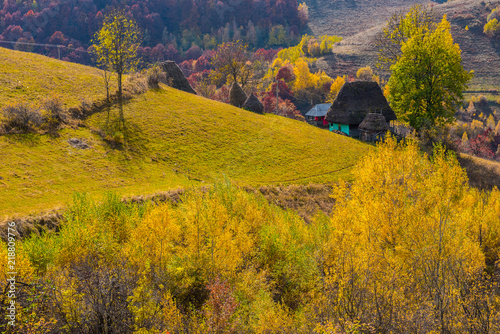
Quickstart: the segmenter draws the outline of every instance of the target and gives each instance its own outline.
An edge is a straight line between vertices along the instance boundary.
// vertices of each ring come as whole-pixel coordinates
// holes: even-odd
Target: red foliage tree
[[[49,44],[60,45],[67,45],[65,44],[69,41],[68,40],[61,31],[55,31],[49,39]]]
[[[276,78],[278,80],[283,80],[286,82],[294,81],[295,77],[293,70],[291,66],[282,66],[278,71]]]
[[[235,312],[238,307],[238,303],[235,298],[231,289],[227,281],[223,281],[218,277],[209,283],[207,287],[209,291],[209,298],[204,307],[205,315],[210,333],[231,333],[235,332],[232,319]]]
[[[194,62],[194,71],[199,72],[207,70],[209,70],[212,68],[210,62],[210,60],[204,55],[200,57]]]
[[[172,61],[178,62],[180,59],[179,51],[177,50],[173,44],[169,44],[167,47],[167,49],[165,55],[165,59],[170,60],[174,60]]]
[[[264,92],[261,99],[264,107],[264,113],[272,113],[277,115],[299,120],[304,121],[306,120],[297,109],[295,105],[288,99],[282,99],[278,94],[278,106],[276,100],[276,95],[271,92]]]
[[[478,135],[474,138],[470,139],[469,142],[470,149],[472,154],[479,157],[489,159],[493,159],[495,155],[492,149],[492,140],[490,135],[493,131],[489,128],[482,133]]]
[[[282,48],[276,49],[278,50],[270,49],[268,50],[261,48],[255,51],[252,56],[252,61],[256,61],[254,60],[269,62],[273,61],[277,54]]]
[[[229,86],[225,85],[224,84],[221,88],[217,89],[213,97],[214,100],[226,103],[229,103],[229,96],[230,90]]]
[[[190,60],[190,59],[194,60],[197,59],[202,56],[202,51],[200,47],[196,45],[193,45],[187,50],[185,56],[186,60]]]
[[[186,77],[190,76],[194,71],[193,68],[193,64],[194,60],[190,59],[192,60],[186,60],[179,64],[179,66],[183,72]]]
[[[274,82],[271,87],[271,90],[265,94],[269,94],[275,97],[276,95],[276,86],[278,86],[278,95],[281,100],[289,100],[293,103],[295,99],[294,94],[288,86],[283,80],[279,80],[278,83]]]

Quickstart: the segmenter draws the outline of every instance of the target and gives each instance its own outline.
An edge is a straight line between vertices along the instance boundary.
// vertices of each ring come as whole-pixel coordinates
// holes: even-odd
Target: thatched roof
[[[264,106],[263,105],[256,96],[252,93],[251,94],[247,99],[243,105],[242,108],[246,109],[259,114],[263,114],[264,110]]]
[[[232,85],[229,96],[230,104],[237,107],[241,107],[245,102],[247,99],[247,97],[245,93],[236,81]]]
[[[166,61],[160,64],[162,68],[166,74],[167,83],[171,81],[172,85],[171,86],[176,89],[182,90],[193,94],[197,94],[195,90],[191,86],[182,71],[177,64],[173,61]]]
[[[397,119],[395,113],[390,107],[379,86],[376,82],[370,81],[355,81],[343,85],[328,112],[326,118],[331,123],[346,124],[356,126],[360,124],[368,113],[372,112],[377,113],[381,113],[385,118],[386,122]]]
[[[363,131],[378,132],[383,132],[388,130],[388,126],[384,116],[382,114],[372,113],[368,113],[364,119],[361,123],[358,128]]]

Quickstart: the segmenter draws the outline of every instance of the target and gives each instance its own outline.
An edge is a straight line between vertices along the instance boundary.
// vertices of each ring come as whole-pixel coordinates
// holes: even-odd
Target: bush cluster
[[[68,123],[70,117],[67,111],[63,107],[61,100],[58,98],[49,98],[42,103],[42,108],[37,108],[26,103],[21,103],[9,106],[3,108],[0,119],[5,133],[24,133],[35,132],[40,130],[53,131],[57,130],[62,124]]]

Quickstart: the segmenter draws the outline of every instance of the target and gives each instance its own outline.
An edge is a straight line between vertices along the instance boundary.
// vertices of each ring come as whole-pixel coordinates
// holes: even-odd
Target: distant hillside
[[[483,27],[486,22],[486,17],[500,2],[498,0],[487,3],[480,0],[456,0],[438,5],[431,5],[438,18],[446,14],[452,26],[452,33],[454,40],[461,48],[464,67],[468,70],[474,70],[475,76],[470,85],[469,92],[482,92],[498,88],[499,83],[498,78],[500,74],[500,46],[483,34]],[[380,33],[385,23],[344,39],[333,47],[333,54],[319,59],[316,65],[324,70],[330,75],[342,75],[346,74],[355,75],[356,70],[360,67],[369,65],[373,67],[377,59],[377,51],[374,41],[375,36]]]
[[[407,8],[417,3],[430,3],[430,1],[420,0],[307,0],[305,1],[309,8],[309,20],[308,24],[315,36],[327,34],[347,37],[384,23],[396,11]]]
[[[45,98],[59,95],[66,107],[77,107],[84,101],[89,103],[105,97],[103,72],[96,68],[60,61],[36,54],[11,50],[0,47],[0,107],[19,102],[26,102],[37,105]]]
[[[228,1],[175,1],[153,0],[134,0],[123,3],[112,1],[93,0],[79,1],[53,0],[49,1],[3,1],[0,7],[0,46],[13,45],[18,49],[25,50],[31,49],[39,53],[86,64],[92,64],[90,56],[85,52],[92,43],[92,37],[101,26],[104,18],[116,7],[123,7],[129,17],[136,21],[143,33],[142,51],[155,59],[161,58],[177,60],[171,56],[177,57],[191,49],[191,55],[199,52],[199,48],[212,50],[216,45],[231,39],[243,39],[254,48],[293,43],[300,36],[300,32],[306,27],[307,17],[299,8],[297,0],[263,1],[246,0]],[[38,45],[24,46],[26,42],[33,43],[50,44],[60,48]],[[280,40],[277,44],[273,43],[279,35]],[[150,49],[157,47],[151,54]],[[187,54],[187,59],[193,59]]]
[[[370,147],[356,140],[328,132],[301,122],[273,115],[258,115],[244,110],[167,87],[160,90],[151,91],[128,102],[125,106],[126,130],[124,135],[128,143],[125,147],[113,148],[97,134],[107,120],[107,112],[95,114],[85,121],[84,127],[60,130],[57,136],[29,134],[0,136],[0,221],[8,215],[33,213],[64,205],[70,201],[73,192],[88,192],[97,197],[109,190],[122,195],[145,195],[181,187],[199,186],[224,177],[243,185],[260,185],[287,183],[331,182],[340,178],[350,178],[351,168]],[[19,74],[25,80],[33,80],[23,84],[28,90],[23,93],[18,91],[12,96],[12,90],[0,90],[0,101],[30,99],[36,94],[39,98],[53,91],[62,93],[68,106],[82,97],[93,98],[93,92],[99,96],[98,70],[43,57],[2,50],[3,62],[14,63],[21,56],[27,57]],[[75,148],[67,141],[75,137],[91,147],[86,149]],[[0,82],[7,82],[13,78],[11,74],[0,71]],[[78,81],[84,75],[93,76],[97,82]],[[116,110],[111,110],[111,115],[116,114]]]

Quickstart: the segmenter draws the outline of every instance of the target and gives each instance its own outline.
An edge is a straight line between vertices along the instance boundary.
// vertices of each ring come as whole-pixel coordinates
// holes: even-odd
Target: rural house
[[[329,131],[338,130],[352,137],[360,137],[360,133],[359,126],[370,112],[383,115],[387,123],[397,119],[395,113],[390,107],[379,86],[376,82],[370,81],[357,81],[344,84],[327,112],[326,119],[329,124]]]
[[[316,105],[308,111],[305,115],[306,120],[309,124],[314,125],[320,127],[324,127],[328,126],[328,124],[325,119],[327,113],[331,105],[331,103],[327,103],[323,104],[318,104]]]

